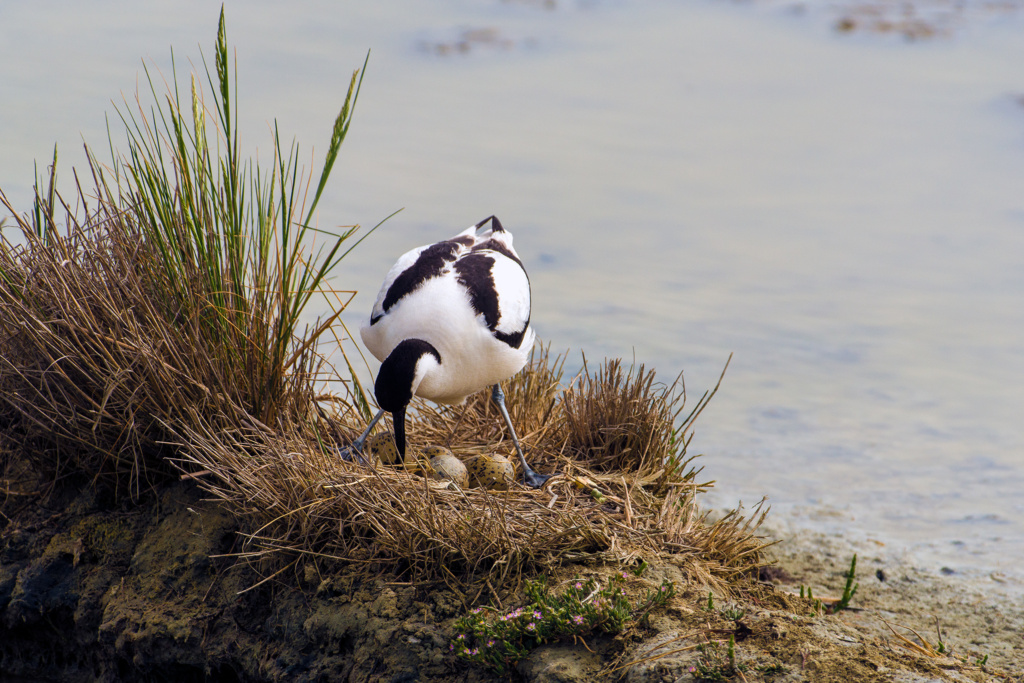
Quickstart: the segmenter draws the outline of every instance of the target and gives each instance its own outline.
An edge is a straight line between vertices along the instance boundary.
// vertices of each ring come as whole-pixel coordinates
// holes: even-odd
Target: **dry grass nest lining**
[[[566,387],[562,382],[562,364],[541,350],[505,388],[514,421],[534,467],[561,473],[540,491],[516,485],[509,491],[468,490],[389,467],[370,468],[343,462],[333,446],[349,439],[363,423],[351,415],[324,420],[312,432],[339,435],[335,442],[316,446],[309,437],[283,439],[254,424],[251,429],[229,433],[191,428],[180,433],[181,467],[193,472],[202,487],[252,520],[256,531],[248,535],[248,558],[279,556],[332,559],[364,564],[370,570],[395,569],[415,580],[443,580],[461,585],[468,581],[507,585],[523,573],[590,559],[625,562],[662,557],[682,566],[694,580],[722,590],[736,575],[747,574],[763,563],[763,544],[754,533],[763,515],[731,515],[712,524],[698,509],[695,495],[710,484],[699,484],[685,449],[685,431],[710,397],[707,393],[679,428],[673,426],[686,400],[680,381],[669,387],[655,383],[653,372],[623,368],[618,360],[607,361],[595,375],[586,370]],[[512,455],[512,448],[487,391],[479,393],[462,406],[436,408],[422,403],[410,418],[410,450],[434,444],[449,445],[460,458],[496,450]]]

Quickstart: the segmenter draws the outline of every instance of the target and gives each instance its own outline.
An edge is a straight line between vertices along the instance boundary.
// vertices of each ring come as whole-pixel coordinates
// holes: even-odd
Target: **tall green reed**
[[[221,9],[212,71],[203,57],[213,105],[209,110],[201,87],[192,76],[190,94],[182,98],[175,68],[172,92],[160,97],[148,67],[145,74],[156,104],[147,116],[140,106],[138,113],[118,111],[128,133],[128,157],[113,163],[118,182],[123,173],[126,187],[117,189],[157,258],[142,264],[165,297],[164,307],[175,316],[194,321],[227,374],[233,374],[238,396],[253,416],[270,425],[276,421],[287,397],[286,378],[307,358],[310,349],[335,320],[340,310],[298,338],[300,319],[306,306],[323,288],[327,275],[356,245],[343,249],[358,225],[334,234],[314,226],[314,214],[351,123],[365,70],[353,72],[344,103],[336,119],[322,169],[311,198],[309,192],[312,180],[299,167],[299,145],[283,146],[276,122],[273,131],[273,158],[269,173],[254,161],[240,158],[236,82],[229,63],[224,13]],[[114,195],[102,176],[100,181],[109,197]]]
[[[104,166],[86,146],[88,165],[84,178],[74,171],[75,194],[65,197],[56,187],[56,157],[43,178],[37,174],[33,210],[20,215],[0,189],[0,202],[11,212],[19,237],[6,227],[0,235],[0,467],[12,443],[56,476],[68,468],[123,484],[135,497],[151,473],[165,474],[186,432],[296,434],[310,427],[318,433],[318,373],[331,370],[317,343],[337,320],[340,309],[300,331],[305,308],[321,294],[331,292],[327,277],[361,240],[352,239],[358,225],[332,233],[315,225],[316,210],[352,120],[366,64],[353,73],[318,176],[300,168],[298,144],[283,145],[275,123],[270,167],[242,159],[239,140],[236,78],[228,57],[224,12],[221,8],[212,67],[203,59],[210,96],[194,76],[184,96],[176,72],[162,96],[148,67],[145,72],[155,104],[117,111],[127,133],[128,153],[120,155],[108,127],[111,163]],[[348,397],[335,398],[367,413],[365,396],[353,373]],[[91,175],[92,191],[82,188]]]

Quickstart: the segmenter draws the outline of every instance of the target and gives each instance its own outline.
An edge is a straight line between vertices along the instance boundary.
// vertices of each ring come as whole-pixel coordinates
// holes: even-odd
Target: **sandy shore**
[[[1000,583],[998,577],[972,578],[954,575],[946,576],[916,564],[914,559],[876,542],[789,528],[784,519],[769,519],[764,528],[765,534],[780,541],[771,549],[778,566],[787,576],[786,581],[778,583],[780,590],[798,593],[801,585],[809,587],[816,597],[837,597],[842,595],[850,560],[856,552],[858,590],[851,604],[853,608],[832,616],[865,638],[925,657],[895,635],[892,630],[927,649],[943,650],[949,660],[983,662],[994,677],[1009,676],[1011,680],[1024,680],[1024,599],[1009,586]]]

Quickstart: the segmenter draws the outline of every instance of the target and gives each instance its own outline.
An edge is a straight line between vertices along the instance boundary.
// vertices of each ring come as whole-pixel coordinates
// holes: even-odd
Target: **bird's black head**
[[[408,339],[401,342],[383,362],[375,382],[374,391],[379,408],[393,413],[396,445],[403,458],[405,453],[405,438],[404,421],[405,411],[419,383],[423,379],[422,374],[417,377],[417,368],[422,358],[431,356],[438,364],[442,361],[435,347],[421,339]]]
[[[419,339],[407,339],[400,343],[383,362],[375,382],[374,390],[378,405],[384,410],[393,412],[407,405],[411,400],[415,389],[417,364],[423,356],[430,354],[440,363],[440,356],[436,348],[427,342]]]

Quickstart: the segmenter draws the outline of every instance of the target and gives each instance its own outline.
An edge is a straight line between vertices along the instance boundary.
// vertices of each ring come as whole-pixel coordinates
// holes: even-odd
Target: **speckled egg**
[[[515,470],[513,464],[504,456],[497,454],[485,454],[475,457],[467,462],[470,484],[474,486],[480,486],[489,489],[507,490],[515,478]]]
[[[441,455],[453,455],[449,449],[439,446],[428,446],[418,451],[408,451],[403,466],[409,473],[421,474],[425,476],[432,476],[433,472],[430,462],[432,458]]]
[[[469,477],[467,467],[447,449],[440,449],[447,452],[440,453],[430,458],[428,475],[435,479],[442,480],[448,479],[452,481],[461,488],[466,488],[469,484]]]
[[[368,440],[364,449],[364,454],[376,456],[383,463],[389,465],[395,465],[400,464],[401,460],[398,450],[391,432],[384,432],[374,436]]]
[[[428,460],[437,456],[446,455],[453,455],[452,451],[446,447],[435,445],[424,447],[420,452],[423,457]]]

